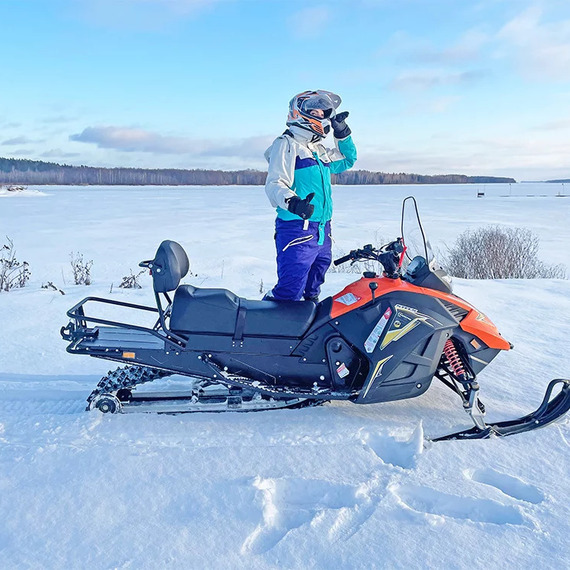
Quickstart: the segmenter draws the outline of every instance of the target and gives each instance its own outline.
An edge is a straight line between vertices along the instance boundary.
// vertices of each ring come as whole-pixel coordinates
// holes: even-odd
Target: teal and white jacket
[[[350,136],[341,140],[335,139],[335,148],[327,149],[319,142],[311,142],[312,133],[293,125],[288,131],[294,136],[284,134],[277,138],[264,154],[269,163],[265,190],[272,206],[276,208],[278,218],[285,220],[298,220],[302,218],[289,212],[285,200],[293,196],[304,198],[311,193],[316,194],[311,202],[315,207],[314,212],[309,221],[318,222],[321,229],[319,243],[324,240],[324,226],[332,217],[333,207],[331,181],[331,174],[346,171],[353,166],[357,158],[356,148]]]

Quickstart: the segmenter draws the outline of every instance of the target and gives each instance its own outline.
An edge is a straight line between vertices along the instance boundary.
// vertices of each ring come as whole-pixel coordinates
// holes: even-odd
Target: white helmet
[[[289,112],[286,123],[289,127],[295,125],[307,130],[323,138],[330,132],[331,124],[329,119],[336,114],[336,110],[341,103],[341,97],[331,92],[322,90],[306,91],[295,96],[289,103]],[[313,115],[309,112],[318,108],[324,112],[324,117],[322,118]]]

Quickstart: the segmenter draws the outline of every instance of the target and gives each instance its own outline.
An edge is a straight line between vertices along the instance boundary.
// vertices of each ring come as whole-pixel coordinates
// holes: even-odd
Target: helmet
[[[331,124],[329,119],[336,114],[336,110],[341,102],[341,98],[337,95],[331,92],[322,90],[306,91],[295,96],[289,103],[289,112],[286,124],[289,126],[298,126],[311,132],[323,138],[330,132]],[[324,113],[324,117],[320,118],[309,113],[316,109],[321,109]]]

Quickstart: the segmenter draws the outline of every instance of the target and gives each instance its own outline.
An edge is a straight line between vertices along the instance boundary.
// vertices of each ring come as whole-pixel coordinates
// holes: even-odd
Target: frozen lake
[[[563,568],[570,557],[569,420],[526,434],[498,440],[425,444],[422,437],[440,435],[469,425],[456,396],[435,382],[425,395],[412,400],[367,406],[339,402],[312,409],[238,414],[104,416],[83,411],[85,398],[112,363],[67,354],[58,329],[68,323],[64,312],[88,294],[150,304],[154,301],[149,276],[141,276],[142,290],[121,290],[116,286],[143,259],[150,259],[163,238],[180,242],[189,254],[193,274],[184,280],[197,286],[229,288],[241,296],[258,298],[275,282],[274,215],[262,187],[30,187],[26,194],[0,194],[0,235],[13,239],[19,259],[29,261],[33,277],[26,288],[0,294],[0,544],[3,568],[320,568],[455,568],[524,567]],[[449,247],[463,230],[493,224],[528,228],[539,236],[544,261],[570,266],[570,197],[558,197],[561,184],[382,186],[335,186],[334,239],[338,252],[398,237],[401,200],[416,195],[427,234],[435,248]],[[456,292],[486,313],[516,348],[498,357],[479,377],[490,421],[511,418],[535,409],[550,378],[569,377],[570,282],[566,280],[456,281]],[[79,252],[93,262],[91,287],[72,285],[70,252]],[[359,276],[336,272],[328,276],[323,293],[332,295]],[[51,280],[67,294],[40,288]]]

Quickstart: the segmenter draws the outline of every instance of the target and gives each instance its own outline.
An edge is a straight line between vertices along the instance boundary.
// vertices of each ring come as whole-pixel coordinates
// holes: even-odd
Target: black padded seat
[[[202,289],[187,285],[180,285],[176,291],[173,301],[170,323],[171,330],[180,333],[198,333],[230,335],[240,339],[244,336],[257,336],[300,337],[306,332],[313,321],[317,311],[315,302],[295,302],[257,301],[242,299],[226,289]]]
[[[234,335],[239,305],[239,298],[231,292],[225,289],[196,288],[190,285],[182,285],[177,288],[173,301],[170,323],[170,328],[176,332],[213,333]]]
[[[311,301],[269,301],[240,299],[241,307],[245,308],[245,322],[243,328],[243,336],[255,336],[262,335],[296,337],[302,336],[313,322],[316,312],[316,304]]]

